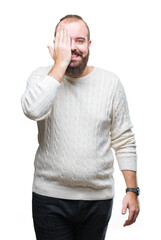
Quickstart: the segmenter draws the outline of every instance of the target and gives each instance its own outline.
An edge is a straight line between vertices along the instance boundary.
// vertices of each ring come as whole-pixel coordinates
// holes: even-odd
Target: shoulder
[[[119,78],[118,75],[110,71],[103,69],[104,68],[95,67],[96,71],[100,76],[104,77],[109,80],[114,81],[118,81]]]
[[[30,76],[33,75],[43,76],[48,74],[48,72],[52,69],[53,65],[48,65],[46,66],[41,66],[36,68],[31,72]]]
[[[27,85],[28,88],[30,85],[40,81],[46,76],[53,66],[54,65],[49,65],[47,66],[42,66],[38,67],[31,72],[28,78]]]
[[[102,68],[96,67],[95,66],[96,71],[96,75],[98,75],[98,78],[100,82],[102,79],[103,83],[105,81],[106,83],[111,85],[115,89],[118,84],[120,81],[118,75],[111,71],[106,70]]]

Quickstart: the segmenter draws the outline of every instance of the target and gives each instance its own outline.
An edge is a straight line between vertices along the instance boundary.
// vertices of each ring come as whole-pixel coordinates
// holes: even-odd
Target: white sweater
[[[86,76],[79,78],[70,78],[65,75],[61,83],[47,74],[49,73],[53,65],[45,67],[41,67],[33,71],[30,76],[27,83],[26,90],[21,98],[21,102],[24,114],[31,119],[37,121],[38,129],[38,138],[39,146],[36,153],[35,160],[35,170],[32,190],[37,193],[43,195],[65,199],[96,200],[110,199],[114,197],[113,165],[114,157],[111,147],[115,150],[115,154],[119,165],[120,170],[131,170],[136,171],[137,156],[136,152],[135,137],[131,129],[133,127],[129,116],[128,105],[124,89],[119,79],[115,74],[97,67],[94,67],[93,71]]]

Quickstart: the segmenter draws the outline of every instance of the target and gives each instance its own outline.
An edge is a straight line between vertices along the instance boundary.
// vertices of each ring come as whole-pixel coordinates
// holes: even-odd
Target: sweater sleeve
[[[44,119],[50,114],[52,107],[53,102],[56,95],[61,85],[61,83],[57,81],[57,80],[50,76],[45,74],[42,70],[42,66],[33,71],[29,77],[27,82],[26,89],[24,93],[21,98],[21,103],[24,114],[29,118],[36,121],[39,121]]]
[[[137,159],[135,139],[134,133],[131,130],[133,126],[131,122],[129,112],[127,100],[125,91],[124,90],[123,86],[119,79],[118,79],[114,94],[112,109],[112,114],[111,135],[111,147],[114,149],[116,157],[120,170],[129,170],[136,171],[137,169]]]

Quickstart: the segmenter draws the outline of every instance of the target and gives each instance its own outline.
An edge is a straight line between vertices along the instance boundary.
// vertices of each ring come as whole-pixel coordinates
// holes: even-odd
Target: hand
[[[125,222],[123,226],[125,227],[126,226],[133,224],[135,222],[140,210],[138,197],[137,196],[135,193],[129,192],[125,195],[125,196],[123,200],[122,209],[122,214],[126,214],[128,208],[129,210],[129,214],[128,218]]]
[[[51,56],[55,62],[56,63],[65,65],[67,67],[69,65],[71,58],[71,53],[70,40],[70,36],[67,30],[62,28],[63,27],[59,27],[57,31],[56,37],[54,43],[55,43],[54,47],[54,51],[53,48],[51,46],[47,46],[49,50],[49,52]]]

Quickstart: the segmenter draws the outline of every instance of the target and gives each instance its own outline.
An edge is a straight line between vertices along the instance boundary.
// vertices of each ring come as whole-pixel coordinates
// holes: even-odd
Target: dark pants
[[[104,240],[105,238],[107,227],[111,216],[113,201],[112,199],[108,200],[72,200],[56,198],[44,196],[34,193],[33,192],[32,205],[33,217],[34,227],[36,235],[37,240]]]

